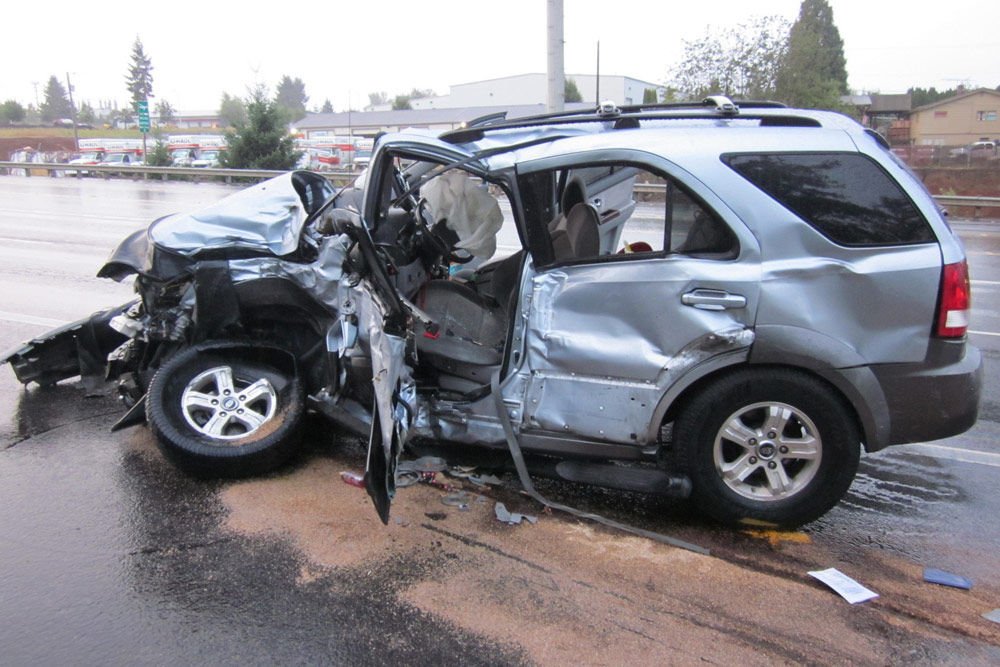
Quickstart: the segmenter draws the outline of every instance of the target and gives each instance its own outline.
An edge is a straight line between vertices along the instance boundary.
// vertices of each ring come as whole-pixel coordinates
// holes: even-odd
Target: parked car
[[[998,159],[997,142],[986,140],[981,140],[970,145],[969,150],[969,158],[972,160],[994,160]]]
[[[695,505],[719,521],[796,525],[816,519],[838,502],[853,481],[861,451],[961,434],[976,421],[981,385],[981,353],[966,341],[970,292],[965,252],[928,193],[878,136],[841,115],[715,98],[702,104],[613,107],[480,124],[435,136],[403,133],[382,137],[356,185],[337,192],[320,175],[293,171],[193,213],[168,216],[125,239],[97,275],[135,282],[139,299],[46,335],[4,355],[21,381],[47,384],[77,374],[116,377],[130,409],[117,426],[147,421],[165,455],[193,475],[236,476],[270,471],[294,454],[308,409],[370,438],[365,484],[383,521],[388,519],[400,451],[432,441],[463,450],[504,450],[566,480],[657,493],[690,494]]]
[[[199,156],[191,161],[190,166],[198,168],[216,168],[220,166],[220,162],[219,158],[222,150],[215,150],[209,149],[207,150],[202,150]]]

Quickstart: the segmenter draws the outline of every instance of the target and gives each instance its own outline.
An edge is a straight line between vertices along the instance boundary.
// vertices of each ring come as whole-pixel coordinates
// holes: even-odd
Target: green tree
[[[72,108],[65,89],[54,75],[49,77],[44,93],[44,100],[41,104],[41,118],[43,122],[50,122],[62,118],[72,118]]]
[[[165,99],[157,103],[156,107],[156,111],[159,118],[159,122],[162,124],[173,124],[176,120],[175,111],[171,104]]]
[[[246,107],[242,99],[224,92],[220,104],[218,115],[225,126],[235,127],[247,123],[247,114]]]
[[[17,123],[23,121],[26,115],[26,110],[21,104],[14,100],[10,99],[0,104],[0,122],[11,124]]]
[[[642,104],[654,104],[658,102],[658,97],[657,90],[652,88],[644,89]]]
[[[153,94],[153,66],[150,58],[145,54],[141,40],[137,35],[133,44],[130,63],[126,77],[126,85],[131,97],[133,109],[138,102],[146,100]]]
[[[369,105],[373,107],[388,104],[390,101],[387,92],[381,91],[379,92],[372,92],[368,94],[369,100]]]
[[[300,78],[291,79],[288,75],[284,75],[278,85],[275,98],[277,105],[286,115],[288,122],[294,122],[306,116],[306,104],[309,98],[305,93],[305,84]]]
[[[224,167],[242,169],[274,169],[285,170],[293,168],[302,153],[294,150],[293,139],[288,133],[284,114],[274,99],[269,99],[266,88],[259,86],[252,91],[246,101],[247,119],[245,123],[237,124],[234,130],[227,131],[227,151],[222,154],[220,161]]]
[[[408,110],[412,109],[411,98],[409,95],[402,94],[404,95],[397,95],[392,102],[392,110]]]
[[[574,79],[567,78],[564,82],[564,101],[567,103],[576,103],[584,101]]]
[[[97,120],[96,114],[92,106],[87,102],[83,102],[80,107],[79,111],[77,113],[77,119],[79,123],[94,124]]]
[[[911,97],[911,104],[913,108],[922,106],[943,100],[958,94],[959,91],[954,88],[942,91],[938,91],[934,86],[927,89],[916,87],[911,87],[907,92]]]
[[[743,99],[767,99],[775,96],[776,79],[785,57],[788,42],[789,24],[780,16],[753,18],[734,27],[721,29],[709,27],[703,37],[691,41],[683,40],[684,52],[681,62],[673,71],[673,81],[679,94],[689,99],[699,100],[710,94],[720,94]]]
[[[148,152],[146,158],[146,164],[150,166],[171,166],[172,160],[168,146],[164,141],[158,139],[153,147]]]
[[[777,79],[778,98],[794,106],[835,109],[840,107],[839,97],[848,93],[847,72],[842,40],[833,20],[833,12],[826,0],[803,0],[798,18],[792,26],[789,35],[788,50]]]
[[[333,113],[333,107],[331,101],[327,98],[324,102],[320,110],[320,113]]]

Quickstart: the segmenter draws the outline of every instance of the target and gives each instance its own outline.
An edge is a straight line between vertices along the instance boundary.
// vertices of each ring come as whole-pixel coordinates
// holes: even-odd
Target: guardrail
[[[172,176],[181,176],[195,180],[221,179],[228,183],[235,181],[261,181],[286,173],[286,170],[254,170],[210,168],[101,165],[73,165],[62,163],[33,163],[0,161],[0,169],[15,170],[26,176],[52,176],[60,172],[69,177],[75,176],[79,178],[89,175],[98,175],[107,178],[115,176],[146,180],[155,177],[165,180]],[[316,172],[337,185],[347,185],[359,176],[357,172]]]
[[[287,172],[280,170],[251,170],[208,168],[96,165],[70,165],[62,163],[32,163],[0,161],[0,169],[23,171],[28,176],[32,176],[32,172],[43,172],[39,176],[50,176],[56,173],[74,172],[68,176],[82,177],[91,174],[97,174],[107,178],[113,175],[146,180],[157,176],[166,181],[171,176],[184,176],[194,180],[207,179],[222,179],[226,182],[265,180]],[[935,200],[943,206],[975,208],[975,218],[979,215],[980,210],[1000,208],[1000,197],[957,196],[953,195],[934,195]],[[358,172],[318,172],[336,185],[347,185],[357,178]],[[635,185],[635,192],[643,194],[659,194],[664,192],[665,186],[661,184],[640,184]]]

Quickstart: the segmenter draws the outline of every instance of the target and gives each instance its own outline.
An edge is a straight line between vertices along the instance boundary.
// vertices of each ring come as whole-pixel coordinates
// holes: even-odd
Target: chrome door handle
[[[699,288],[682,295],[681,299],[682,303],[699,309],[717,311],[728,309],[742,308],[746,307],[746,298],[741,295],[729,293],[725,291]]]

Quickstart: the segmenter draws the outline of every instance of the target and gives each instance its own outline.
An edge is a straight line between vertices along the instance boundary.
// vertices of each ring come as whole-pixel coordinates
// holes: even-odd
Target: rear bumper
[[[982,361],[979,349],[964,342],[932,341],[927,358],[918,364],[897,364],[871,367],[884,393],[889,410],[890,428],[887,444],[899,444],[928,441],[954,436],[964,432],[974,425],[978,417],[982,380]]]

